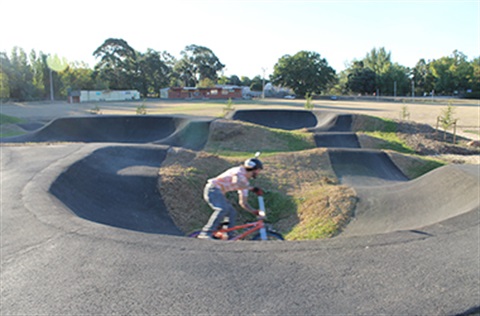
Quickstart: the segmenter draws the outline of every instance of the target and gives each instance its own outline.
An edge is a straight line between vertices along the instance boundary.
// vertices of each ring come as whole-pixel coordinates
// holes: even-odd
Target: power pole
[[[262,67],[263,74],[262,79],[262,99],[265,99],[265,76],[266,68],[264,68]]]
[[[54,101],[54,94],[52,74],[52,70],[53,69],[49,68],[49,73],[50,87],[50,91],[51,101]]]

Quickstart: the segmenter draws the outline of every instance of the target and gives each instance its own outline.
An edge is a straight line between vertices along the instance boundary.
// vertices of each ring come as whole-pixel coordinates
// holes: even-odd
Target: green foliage
[[[147,109],[145,103],[142,103],[141,105],[136,108],[136,114],[139,115],[146,115],[147,113]]]
[[[393,132],[384,132],[376,131],[374,132],[367,132],[366,134],[373,137],[383,140],[378,149],[392,150],[397,152],[411,154],[415,151],[411,148],[403,141]]]
[[[181,53],[182,57],[181,62],[181,67],[176,68],[182,72],[180,76],[188,80],[189,84],[188,86],[196,86],[197,77],[199,81],[209,78],[213,83],[217,82],[218,77],[217,72],[221,71],[225,67],[214,53],[209,48],[196,45],[188,45]]]
[[[454,118],[454,114],[455,110],[454,106],[449,102],[447,107],[446,108],[442,110],[441,114],[438,119],[444,131],[444,141],[446,138],[446,131],[452,127],[454,125],[455,125],[458,119]]]
[[[412,70],[391,62],[391,54],[383,48],[371,50],[361,61],[354,61],[351,66],[338,75],[318,53],[314,52],[301,51],[292,56],[288,55],[281,57],[275,65],[271,79],[274,84],[292,88],[297,95],[303,96],[307,93],[324,94],[328,91],[335,94],[357,93],[372,94],[378,90],[382,96],[394,94],[394,82],[397,95],[411,95],[412,74],[416,96],[434,91],[435,95],[449,95],[456,94],[470,98],[479,98],[480,84],[480,62],[478,57],[470,62],[462,52],[454,51],[451,55],[427,62],[422,58]],[[93,52],[98,61],[92,70],[85,64],[72,62],[65,68],[57,68],[52,73],[52,82],[56,99],[66,98],[70,90],[137,89],[144,96],[157,96],[161,88],[172,86],[196,86],[199,80],[209,79],[213,84],[217,82],[219,72],[225,67],[209,48],[190,44],[181,52],[182,58],[177,60],[167,52],[160,52],[150,49],[143,53],[135,51],[124,39],[109,38]],[[0,52],[0,98],[20,101],[46,99],[50,96],[50,79],[49,68],[47,64],[48,54],[32,51],[28,55],[22,48],[14,47],[8,57],[6,53]],[[257,76],[251,80],[247,77],[233,75],[229,78],[222,78],[220,82],[251,87],[252,91],[262,91],[263,78]]]
[[[473,91],[475,92],[470,92],[466,93],[464,97],[467,99],[480,99],[480,91]]]
[[[267,222],[276,223],[280,220],[289,216],[296,213],[297,206],[293,198],[285,194],[275,191],[266,191],[264,195],[265,206],[267,213]],[[254,194],[249,194],[249,204],[254,208],[258,208],[258,197]],[[253,215],[249,215],[253,221],[254,218]]]
[[[212,79],[208,78],[203,78],[205,79],[201,79],[197,85],[197,87],[202,88],[208,88],[215,87],[215,83]]]
[[[480,136],[480,131],[474,130],[465,130],[462,132],[475,135]]]
[[[346,83],[347,89],[352,92],[364,94],[374,94],[376,87],[375,83],[376,81],[376,75],[374,71],[368,68],[364,68],[363,62],[356,62],[348,75],[348,79]]]
[[[313,148],[314,147],[305,133],[294,131],[288,131],[277,129],[271,129],[272,133],[274,133],[275,137],[281,142],[286,143],[287,147],[287,151],[299,151]]]
[[[24,134],[24,132],[16,126],[14,125],[23,122],[23,120],[19,118],[5,115],[0,113],[0,137],[9,137]]]
[[[330,218],[313,218],[301,226],[299,225],[293,228],[285,237],[288,240],[312,240],[323,239],[331,237],[337,234],[339,229],[339,225]]]
[[[403,107],[402,105],[401,118],[401,119],[406,120],[410,118],[410,113],[407,106],[405,104]]]
[[[135,79],[134,84],[130,83],[131,87],[137,89],[144,97],[149,96],[158,96],[160,88],[169,87],[170,80],[171,66],[169,66],[169,61],[173,58],[167,53],[162,54],[152,49],[148,49],[146,53],[141,53],[137,52],[136,57],[136,65],[138,66],[138,70],[133,70]]]
[[[263,89],[263,81],[261,77],[259,76],[255,76],[251,81],[250,85],[250,89],[253,91],[262,91]]]
[[[439,121],[444,131],[444,139],[446,139],[446,131],[451,128],[454,124],[456,124],[457,119],[453,118],[454,112],[454,108],[451,103],[450,101],[447,107],[448,108],[443,109],[440,116],[439,117]]]
[[[233,102],[231,98],[229,98],[226,105],[223,110],[223,115],[224,117],[229,113],[233,111],[234,111]]]
[[[224,156],[237,156],[246,153],[250,157],[253,151],[252,146],[262,149],[262,157],[271,153],[298,151],[315,148],[315,143],[313,134],[300,130],[293,131],[278,129],[242,122],[233,122],[231,123],[221,124],[210,129],[210,136],[207,143],[204,148],[204,151],[217,154]]]
[[[90,111],[90,113],[97,115],[102,114],[100,107],[97,105],[95,105]]]
[[[109,89],[115,90],[132,89],[132,84],[135,80],[134,72],[136,59],[136,52],[124,39],[109,38],[93,52],[93,55],[100,60],[95,67],[95,71],[101,79],[107,81],[109,84]]]
[[[429,158],[421,157],[421,162],[420,164],[412,165],[407,171],[408,175],[410,179],[414,179],[419,177],[437,168],[445,165],[445,163],[441,161],[435,159]]]
[[[409,92],[410,84],[410,79],[408,78],[409,70],[405,67],[391,62],[391,53],[386,51],[383,47],[379,49],[373,49],[360,61],[354,61],[352,65],[348,70],[348,80],[346,84],[347,89],[351,92],[372,95],[378,91],[381,95],[404,95]]]
[[[0,99],[8,99],[10,95],[10,89],[9,84],[8,77],[0,68]]]
[[[336,81],[335,71],[329,66],[327,61],[315,52],[301,51],[292,56],[286,55],[280,58],[274,66],[274,71],[271,79],[274,84],[290,88],[294,90],[295,94],[303,96],[309,93],[321,94],[326,89],[329,84]]]
[[[473,63],[469,63],[466,56],[462,53],[456,50],[450,56],[437,59],[430,62],[428,67],[433,79],[434,89],[437,94],[444,94],[451,95],[462,92],[471,87],[475,80],[471,81],[474,77],[474,68]],[[480,80],[477,76],[476,81]]]
[[[397,123],[390,119],[370,116],[365,116],[366,121],[364,125],[360,130],[364,132],[377,132],[392,133],[396,133],[397,131]]]
[[[454,114],[455,110],[453,105],[452,105],[450,101],[446,108],[442,110],[440,117],[440,120],[442,127],[445,131],[451,127],[456,121],[457,119],[454,118]]]
[[[0,113],[0,125],[5,124],[17,124],[22,122],[22,119],[19,118],[6,115]]]
[[[382,118],[377,117],[365,116],[365,122],[359,130],[370,136],[382,140],[379,145],[378,149],[392,150],[403,153],[414,153],[414,150],[411,148],[402,140],[397,136],[397,123],[393,120]]]

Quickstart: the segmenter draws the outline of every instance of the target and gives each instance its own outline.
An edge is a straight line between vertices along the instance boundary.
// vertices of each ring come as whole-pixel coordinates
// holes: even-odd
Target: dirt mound
[[[204,150],[211,152],[241,152],[249,154],[256,151],[268,152],[295,151],[311,148],[315,148],[314,136],[305,130],[290,132],[278,129],[273,129],[262,126],[244,122],[227,120],[216,120],[211,123],[209,136],[206,144]]]
[[[259,178],[251,183],[266,190],[265,199],[268,217],[276,229],[286,235],[287,239],[314,239],[334,236],[347,223],[355,205],[355,196],[354,191],[345,186],[339,185],[334,173],[330,166],[326,149],[312,149],[290,153],[280,153],[262,157],[265,169]],[[226,158],[203,152],[195,152],[178,148],[172,148],[168,152],[160,170],[159,186],[162,197],[176,225],[185,232],[201,228],[209,218],[211,211],[202,198],[203,188],[208,178],[215,176],[232,166],[240,164],[244,159],[238,158]],[[240,211],[238,221],[239,223],[254,219],[250,215]],[[237,196],[235,191],[227,196],[233,204],[237,204]],[[253,196],[249,198],[251,205],[256,205],[256,201]]]

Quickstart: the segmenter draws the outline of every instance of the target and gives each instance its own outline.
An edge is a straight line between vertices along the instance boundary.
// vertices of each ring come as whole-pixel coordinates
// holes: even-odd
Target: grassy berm
[[[203,199],[203,188],[208,178],[214,177],[230,167],[240,164],[258,150],[262,151],[262,159],[265,168],[258,178],[251,181],[252,185],[258,186],[266,190],[265,199],[268,220],[276,230],[284,234],[286,239],[297,240],[326,238],[336,235],[348,221],[354,209],[356,200],[354,190],[339,184],[330,164],[326,149],[316,149],[312,134],[302,131],[288,132],[235,121],[219,120],[212,123],[209,139],[203,152],[196,152],[179,148],[171,148],[160,170],[159,189],[163,199],[176,225],[186,233],[203,227],[212,212]],[[254,219],[251,215],[241,210],[237,203],[238,197],[236,192],[231,192],[228,197],[239,212],[237,220],[240,223]],[[250,202],[252,206],[257,206],[256,196],[251,193]]]

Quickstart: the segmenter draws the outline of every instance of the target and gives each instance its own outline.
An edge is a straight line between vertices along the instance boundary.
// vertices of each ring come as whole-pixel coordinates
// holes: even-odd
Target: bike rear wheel
[[[267,230],[266,232],[267,236],[267,240],[284,240],[283,236],[282,235],[278,233],[273,231]],[[262,241],[260,233],[258,233],[251,239],[253,240]]]

